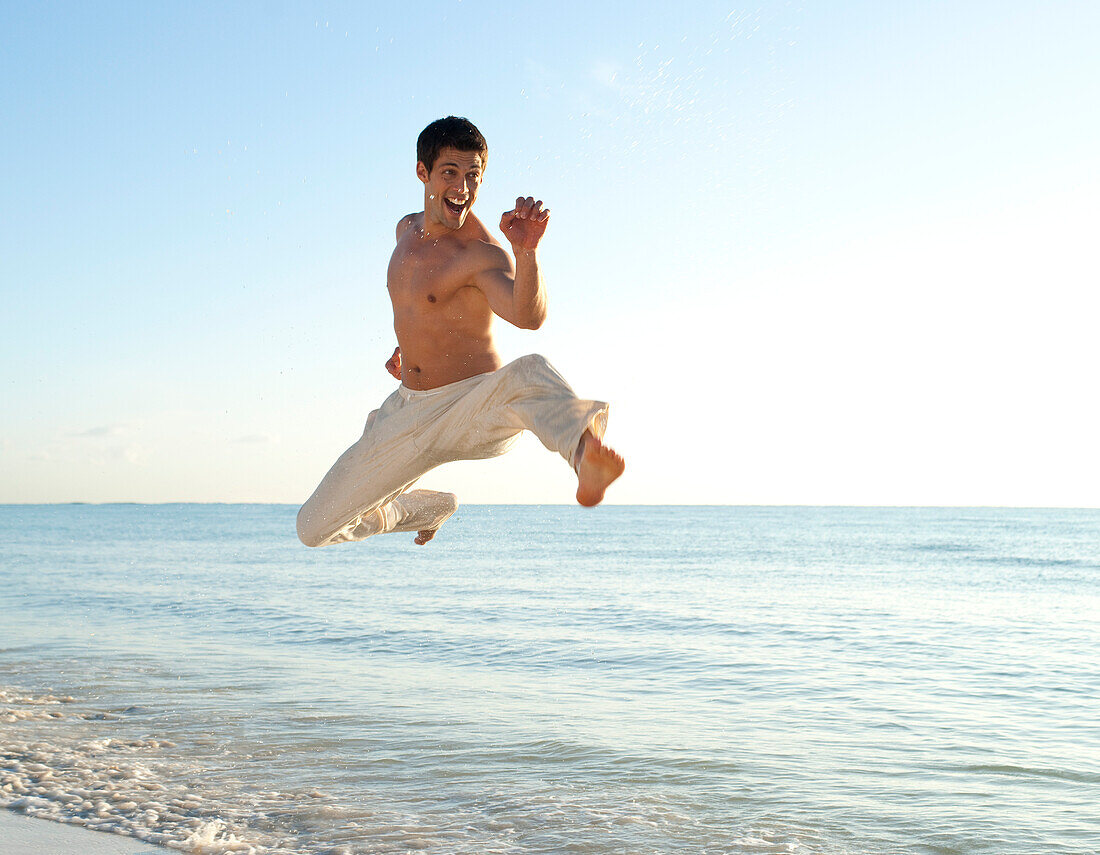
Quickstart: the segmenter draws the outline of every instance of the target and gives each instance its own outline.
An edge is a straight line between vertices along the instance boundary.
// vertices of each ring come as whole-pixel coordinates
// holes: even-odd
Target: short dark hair
[[[450,116],[436,120],[428,125],[419,135],[417,143],[417,160],[423,163],[430,173],[441,150],[448,147],[463,151],[472,151],[480,154],[483,168],[487,160],[487,144],[481,132],[468,119],[461,117]]]

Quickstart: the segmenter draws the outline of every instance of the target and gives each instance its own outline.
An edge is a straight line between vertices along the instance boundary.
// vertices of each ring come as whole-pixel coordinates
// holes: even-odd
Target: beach
[[[0,592],[0,831],[26,851],[151,852],[150,844],[207,855],[354,855],[391,852],[466,853],[813,853],[817,855],[1093,853],[1100,843],[1100,738],[1095,663],[1100,657],[1100,511],[954,508],[773,508],[497,506],[463,507],[424,549],[402,535],[315,551],[296,543],[293,507],[272,505],[0,506]]]
[[[163,855],[169,850],[135,841],[114,834],[96,832],[86,829],[22,816],[7,810],[0,810],[0,839],[4,855],[99,855]]]

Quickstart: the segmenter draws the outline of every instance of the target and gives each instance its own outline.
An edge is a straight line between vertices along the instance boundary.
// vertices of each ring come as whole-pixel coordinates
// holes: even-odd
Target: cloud
[[[77,466],[90,465],[98,467],[114,466],[120,464],[141,464],[149,458],[149,450],[136,443],[97,443],[91,448],[86,444],[69,441],[51,444],[28,452],[25,459],[39,463],[53,463],[68,466]],[[106,437],[110,434],[91,434],[92,437]],[[84,433],[69,435],[84,437]]]
[[[131,433],[134,429],[132,425],[125,423],[117,423],[113,424],[103,425],[92,427],[84,430],[68,432],[67,436],[74,438],[87,438],[94,439],[119,437]]]
[[[244,435],[233,440],[233,444],[262,445],[273,445],[279,443],[279,437],[274,435],[261,433],[257,434]]]
[[[108,458],[115,461],[136,464],[142,462],[146,457],[146,451],[140,446],[131,443],[123,446],[115,446],[107,450]]]

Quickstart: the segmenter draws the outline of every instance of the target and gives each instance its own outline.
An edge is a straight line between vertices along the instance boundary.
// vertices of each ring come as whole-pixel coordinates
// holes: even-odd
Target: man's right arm
[[[385,365],[386,370],[398,381],[402,381],[401,364],[401,353],[399,345]],[[398,244],[405,233],[412,225],[417,214],[413,213],[400,219],[396,225],[395,234],[395,238]]]
[[[386,370],[398,381],[402,381],[401,360],[401,356],[400,347],[397,347],[385,366]]]

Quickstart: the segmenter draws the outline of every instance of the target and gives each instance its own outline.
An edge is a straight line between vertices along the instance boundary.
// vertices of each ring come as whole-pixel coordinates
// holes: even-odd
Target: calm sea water
[[[294,535],[294,508],[279,506],[114,506],[0,507],[0,805],[198,852],[313,853],[947,853],[1095,853],[1100,840],[1100,510],[946,509],[464,507],[426,548],[402,534],[316,551],[299,546]]]

